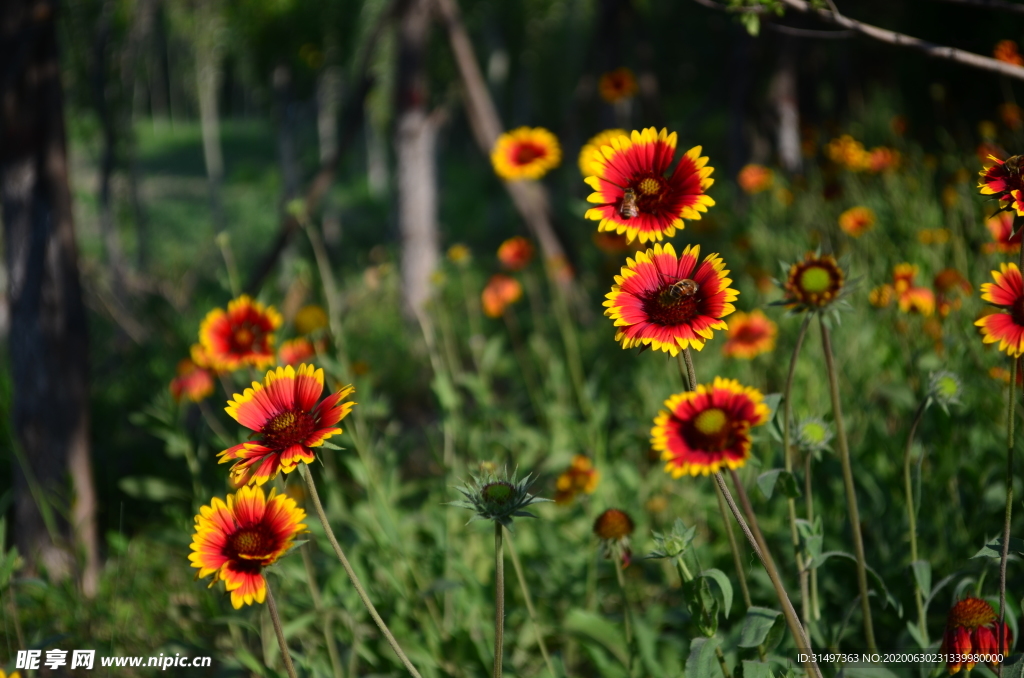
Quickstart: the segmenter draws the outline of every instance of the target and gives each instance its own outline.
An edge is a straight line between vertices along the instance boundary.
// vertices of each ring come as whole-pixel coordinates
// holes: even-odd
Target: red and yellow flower
[[[492,318],[498,318],[503,315],[507,306],[516,302],[522,297],[522,287],[516,279],[503,274],[495,274],[490,279],[481,294],[481,302],[485,315]]]
[[[581,150],[578,159],[578,165],[582,176],[585,178],[595,173],[591,168],[591,164],[595,159],[600,161],[603,157],[601,149],[604,146],[610,146],[612,139],[622,136],[628,137],[629,133],[625,130],[616,128],[603,131],[588,140]]]
[[[519,236],[515,236],[504,241],[499,247],[497,251],[497,256],[500,262],[507,270],[514,271],[518,271],[526,267],[532,259],[534,252],[534,248],[531,242],[526,238]]]
[[[737,182],[742,190],[746,193],[751,194],[755,194],[769,189],[773,185],[774,179],[774,174],[772,170],[762,165],[756,164],[748,164],[741,169],[737,177]]]
[[[696,391],[688,391],[671,396],[663,403],[667,409],[660,412],[654,421],[651,443],[654,450],[660,452],[666,464],[665,471],[677,478],[686,474],[692,475],[717,473],[723,466],[732,469],[742,467],[749,456],[751,447],[750,428],[767,422],[769,411],[762,394],[752,387],[744,387],[736,380],[716,377],[712,384],[698,386]]]
[[[892,287],[894,291],[898,306],[900,311],[906,313],[918,313],[924,316],[929,316],[934,312],[936,301],[934,292],[929,288],[915,285],[916,276],[919,270],[918,266],[908,263],[901,263],[894,267]]]
[[[637,81],[631,69],[625,67],[621,67],[601,75],[598,87],[600,95],[606,102],[614,104],[634,97],[638,91]]]
[[[961,296],[969,296],[973,291],[972,287],[968,280],[956,269],[948,268],[937,274],[933,281],[933,287],[935,291],[936,307],[940,316],[944,318],[951,312],[960,308],[962,304]]]
[[[265,306],[245,294],[229,302],[226,312],[219,308],[210,311],[201,324],[199,334],[200,344],[210,364],[220,371],[232,371],[247,366],[259,368],[271,365],[275,361],[274,340],[274,331],[280,327],[283,318],[272,306]]]
[[[559,504],[568,504],[580,493],[592,494],[596,490],[600,477],[600,472],[593,468],[593,464],[589,458],[583,455],[575,455],[571,464],[558,478],[556,482],[557,491],[555,497],[555,502]]]
[[[677,135],[662,128],[660,133],[653,127],[641,131],[633,131],[630,137],[621,136],[612,139],[610,145],[603,146],[601,156],[590,163],[593,174],[584,180],[596,191],[588,197],[588,201],[597,205],[586,211],[586,218],[600,222],[598,230],[625,233],[629,242],[638,237],[641,243],[663,239],[674,235],[676,230],[684,228],[684,219],[697,220],[715,201],[704,192],[714,183],[710,176],[714,169],[707,165],[708,158],[700,156],[701,146],[693,147],[683,155],[671,175],[665,176],[675,156]]]
[[[982,248],[985,253],[1016,253],[1020,251],[1022,236],[1022,232],[1013,233],[1014,215],[1005,211],[1001,211],[986,220],[986,227],[990,232],[993,242],[985,243]]]
[[[177,375],[171,382],[169,387],[173,398],[176,402],[180,402],[183,398],[193,402],[200,402],[212,394],[214,390],[214,383],[213,374],[199,366],[192,360],[184,357],[177,365]]]
[[[635,259],[629,258],[604,302],[605,314],[614,320],[617,331],[615,338],[626,349],[643,346],[677,355],[679,351],[688,347],[700,350],[713,335],[713,330],[723,330],[729,328],[723,318],[736,310],[732,303],[737,299],[738,291],[727,287],[731,282],[723,260],[716,254],[710,254],[699,264],[699,245],[687,246],[678,258],[671,244],[657,245],[652,249],[637,253]]]
[[[983,300],[1001,309],[984,316],[974,323],[980,328],[985,344],[999,342],[999,350],[1018,358],[1024,351],[1024,286],[1020,270],[1016,265],[1002,263],[999,271],[991,271],[994,282],[984,283],[981,287]]]
[[[981,194],[994,196],[1000,203],[1000,210],[1014,210],[1018,216],[1024,216],[1024,159],[1020,156],[1013,156],[1005,161],[998,158],[994,155],[989,155],[988,159],[994,161],[993,164],[979,172],[981,179],[978,185]]]
[[[277,495],[273,489],[267,497],[261,487],[242,487],[234,495],[228,494],[226,502],[216,497],[195,516],[195,529],[189,559],[194,567],[199,569],[198,579],[213,575],[210,586],[223,579],[233,606],[237,610],[244,605],[264,602],[266,594],[266,583],[261,570],[275,562],[292,547],[296,535],[307,527],[302,523],[306,515],[293,499],[285,495]]]
[[[752,359],[758,355],[774,350],[777,333],[777,325],[760,310],[755,310],[749,314],[738,312],[730,319],[727,340],[723,347],[723,354],[728,357],[744,359]]]
[[[503,179],[509,181],[528,179],[534,180],[539,179],[552,169],[558,166],[561,160],[561,148],[555,135],[543,128],[521,127],[499,136],[491,153],[492,164],[496,173]]]
[[[940,652],[952,655],[947,662],[947,667],[950,674],[955,674],[965,667],[969,672],[977,663],[971,660],[978,655],[988,655],[1009,654],[1013,643],[1012,630],[999,622],[996,613],[988,602],[978,598],[968,597],[957,602],[949,612]],[[1000,637],[1004,641],[1000,650]],[[990,665],[995,668],[997,661]]]
[[[290,473],[301,463],[311,463],[315,457],[313,448],[322,446],[324,441],[334,435],[342,433],[342,429],[336,426],[352,409],[354,402],[343,402],[355,389],[348,386],[317,403],[324,387],[324,372],[307,364],[301,364],[297,370],[291,366],[281,367],[267,373],[263,383],[256,382],[242,394],[235,394],[225,411],[240,424],[255,432],[253,441],[245,442],[222,451],[220,463],[235,462],[231,469],[231,479],[235,486],[254,483],[260,486],[280,473]]]
[[[858,238],[871,229],[875,224],[876,220],[875,213],[869,208],[862,206],[856,206],[845,211],[839,216],[838,223],[842,231],[854,238]]]

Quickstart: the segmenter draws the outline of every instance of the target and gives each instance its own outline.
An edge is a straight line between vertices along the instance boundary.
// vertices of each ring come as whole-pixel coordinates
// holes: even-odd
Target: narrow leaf
[[[698,576],[713,579],[718,585],[721,590],[722,594],[723,609],[725,618],[728,619],[733,599],[733,590],[731,582],[727,575],[722,571],[716,568],[710,568],[700,573]]]
[[[685,674],[688,678],[718,678],[721,670],[717,662],[715,650],[721,642],[719,638],[695,638],[691,643],[689,656],[686,663]]]

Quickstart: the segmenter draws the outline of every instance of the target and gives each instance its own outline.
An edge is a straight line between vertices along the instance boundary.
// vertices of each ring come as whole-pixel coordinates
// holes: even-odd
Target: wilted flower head
[[[957,602],[949,612],[940,652],[951,655],[947,665],[950,674],[956,674],[964,666],[971,672],[976,662],[971,659],[978,655],[988,655],[1009,654],[1013,641],[1011,630],[997,620],[996,614],[989,603],[979,598],[969,597]],[[1000,635],[1005,639],[1001,649],[999,641]]]
[[[629,538],[635,528],[632,518],[625,512],[619,509],[611,508],[599,515],[594,524],[593,529],[594,533],[601,541],[604,554],[607,559],[619,558],[624,566],[628,566],[630,561]]]
[[[448,503],[452,506],[469,509],[475,512],[469,523],[478,520],[492,520],[513,531],[513,517],[537,517],[524,509],[535,503],[548,502],[552,500],[534,496],[528,492],[533,483],[530,474],[517,481],[515,472],[511,478],[499,478],[491,473],[483,477],[473,476],[471,482],[457,488],[467,499]]]

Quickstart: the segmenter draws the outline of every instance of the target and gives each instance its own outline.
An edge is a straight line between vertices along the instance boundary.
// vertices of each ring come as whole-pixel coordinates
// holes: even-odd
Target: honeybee
[[[630,188],[625,189],[619,211],[620,215],[625,219],[629,219],[637,217],[639,213],[637,205],[637,197],[635,191]]]
[[[692,297],[699,291],[699,285],[696,281],[687,278],[681,279],[671,285],[668,289],[669,296],[678,301]]]
[[[1024,156],[1020,155],[1015,155],[1008,158],[1003,165],[1011,176],[1020,176],[1024,170]]]

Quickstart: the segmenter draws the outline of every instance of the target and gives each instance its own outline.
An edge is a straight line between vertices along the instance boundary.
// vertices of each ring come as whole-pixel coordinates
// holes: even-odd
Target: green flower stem
[[[334,678],[343,678],[342,666],[333,635],[333,614],[329,611],[324,612],[319,589],[316,580],[316,575],[310,552],[310,544],[306,543],[299,548],[307,578],[307,582],[316,615],[323,620],[323,634],[326,647],[332,667],[332,674]]]
[[[501,678],[502,674],[504,615],[504,574],[503,543],[503,527],[500,522],[494,520],[495,528],[495,633],[493,670],[492,674],[493,678]]]
[[[266,598],[271,618],[280,648],[282,656],[289,678],[298,678],[291,659],[278,610],[271,588],[269,580],[264,576],[266,589]]]
[[[1013,495],[1013,463],[1014,447],[1015,401],[1016,382],[1018,366],[1018,358],[1012,358],[1007,411],[1007,446],[1006,499],[1000,561],[1000,578],[999,583],[1000,605],[1000,635],[998,648],[1000,653],[1005,646],[1006,582],[1007,563],[1010,537]],[[997,670],[1001,677],[1002,664],[999,664]],[[1024,259],[1024,248],[1022,248],[1022,259]]]
[[[360,598],[374,621],[383,634],[410,674],[416,678],[422,677],[407,657],[370,600],[357,575],[346,557],[331,528],[317,492],[311,473],[306,464],[299,464],[299,470],[306,482],[310,497],[327,537],[339,560],[349,577]]]
[[[849,450],[842,413],[837,376],[829,331],[822,316],[818,316],[830,389],[831,400],[842,469],[844,485],[847,502],[848,517],[850,521],[857,567],[857,575],[866,643],[869,651],[873,653],[877,651],[869,599],[866,562],[860,524],[860,520]]]
[[[905,449],[903,469],[904,487],[906,498],[910,547],[911,551],[911,563],[915,563],[918,559],[916,513],[917,509],[914,501],[911,466],[912,458],[912,446],[915,433],[929,402],[927,396],[920,404],[916,411],[909,431]],[[923,595],[915,575],[914,580],[915,601],[918,615],[918,626],[926,645],[928,637],[927,626],[923,601]]]
[[[746,610],[751,607],[752,602],[746,577],[746,571],[744,567],[738,544],[733,530],[731,521],[726,504],[725,499],[720,488],[716,484],[715,487],[720,511],[722,515],[732,554]]]
[[[814,521],[814,509],[812,489],[812,464],[814,460],[813,454],[807,453],[805,461],[805,494],[806,518],[812,525]],[[820,608],[818,600],[818,588],[817,567],[811,567],[810,572],[810,586],[811,608],[812,616],[815,621],[820,620]]]
[[[793,470],[793,453],[791,445],[791,426],[792,412],[791,391],[798,357],[812,317],[810,313],[806,313],[798,333],[791,357],[783,392],[783,437],[784,467],[786,472],[792,474]],[[809,590],[809,571],[805,568],[803,555],[800,549],[800,539],[797,524],[796,501],[791,497],[786,499],[791,536],[799,578],[799,584],[801,593],[802,615],[805,625],[809,624],[811,617],[811,610]]]
[[[715,473],[714,477],[734,516],[765,569],[774,587],[782,609],[783,615],[792,636],[798,652],[805,652],[810,657],[804,664],[805,670],[810,678],[822,678],[822,674],[813,656],[813,649],[782,582],[771,555],[763,539],[753,509],[740,481],[734,470],[729,470],[747,517],[746,521],[736,504],[726,484],[721,471]]]
[[[557,674],[552,664],[535,610],[530,592],[513,540],[510,537],[507,542],[508,548],[530,618],[533,623],[539,647],[547,668],[552,678],[557,678]]]
[[[628,675],[632,678],[635,651],[632,627],[633,609],[627,591],[622,564],[622,550],[616,547],[612,552],[611,556],[615,569],[617,580],[623,597],[625,616],[625,633],[627,645],[628,659],[627,667]]]

